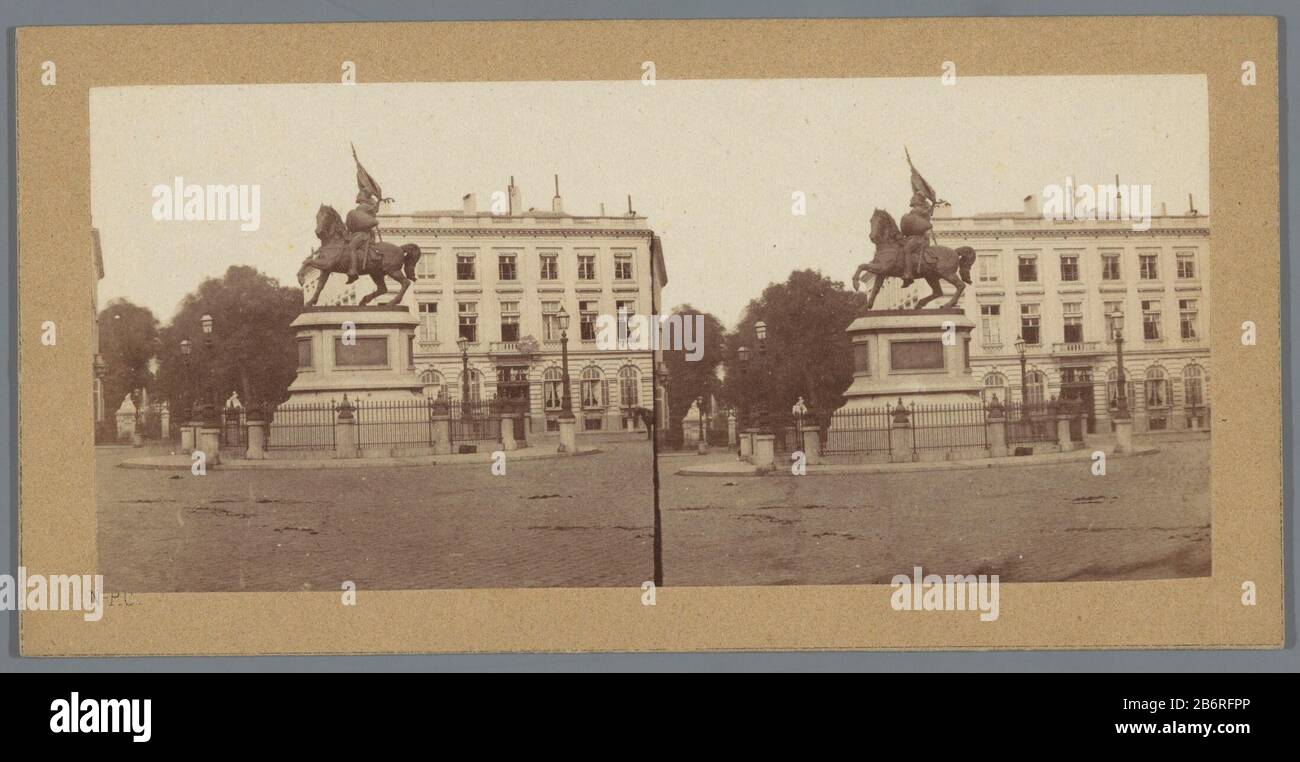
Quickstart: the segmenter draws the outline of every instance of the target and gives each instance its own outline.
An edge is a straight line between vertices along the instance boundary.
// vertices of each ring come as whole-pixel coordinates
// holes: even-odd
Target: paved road
[[[818,475],[803,477],[684,477],[671,474],[689,460],[661,460],[661,505],[664,512],[665,583],[669,585],[887,584],[895,574],[910,574],[914,565],[938,574],[997,573],[1003,581],[1106,580],[1204,576],[1210,573],[1209,441],[1163,443],[1158,454],[1110,461],[1106,476],[1092,476],[1087,462],[999,469],[915,473]]]
[[[506,476],[491,476],[488,464],[370,469],[320,473],[307,471],[213,471],[199,478],[183,472],[115,468],[120,459],[141,455],[141,450],[110,448],[97,449],[99,555],[107,589],[125,592],[338,590],[344,580],[353,580],[361,590],[508,587],[638,586],[652,577],[653,463],[649,442],[600,442],[601,454],[562,459],[508,463]]]

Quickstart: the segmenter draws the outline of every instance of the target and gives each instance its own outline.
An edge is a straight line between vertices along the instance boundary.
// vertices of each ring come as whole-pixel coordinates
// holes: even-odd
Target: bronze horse
[[[323,245],[303,262],[297,276],[300,286],[305,285],[305,276],[309,269],[318,269],[320,273],[315,290],[307,305],[315,306],[331,273],[347,273],[349,269],[350,253],[346,226],[337,211],[327,205],[321,205],[316,216],[316,235]],[[378,296],[388,292],[384,277],[391,277],[401,285],[401,290],[389,304],[399,304],[415,278],[415,267],[421,255],[419,247],[413,244],[396,245],[391,243],[380,242],[369,245],[361,273],[371,277],[377,289],[362,298],[358,304],[366,305]]]
[[[974,249],[965,246],[954,249],[942,246],[929,246],[922,253],[915,274],[930,286],[932,293],[917,302],[916,310],[943,295],[940,279],[955,285],[956,291],[944,307],[956,307],[966,285],[971,283],[970,270],[976,258]],[[876,209],[872,215],[870,240],[876,244],[875,257],[871,262],[862,264],[855,270],[852,280],[855,291],[859,289],[861,275],[865,270],[874,281],[867,303],[867,310],[871,309],[884,280],[889,277],[903,277],[903,248],[905,240],[891,215],[884,210]]]

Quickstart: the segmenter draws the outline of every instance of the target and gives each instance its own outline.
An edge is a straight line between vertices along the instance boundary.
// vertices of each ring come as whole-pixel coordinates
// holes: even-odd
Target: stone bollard
[[[192,452],[195,448],[196,438],[199,426],[198,422],[187,422],[182,425],[180,430],[181,436],[181,448],[183,452],[188,453]]]
[[[513,451],[517,449],[517,444],[515,438],[515,429],[514,425],[515,415],[507,413],[501,415],[501,433],[502,449],[505,451]]]
[[[557,452],[572,454],[577,453],[576,440],[576,418],[562,415],[558,420],[559,432],[559,444],[557,448]]]
[[[752,462],[753,450],[753,432],[747,431],[739,433],[739,459]]]
[[[1115,431],[1115,453],[1127,453],[1133,451],[1132,433],[1133,435],[1133,420],[1130,418],[1117,418],[1113,420]]]
[[[1068,413],[1062,412],[1057,415],[1057,435],[1059,447],[1061,452],[1068,452],[1076,448],[1071,437],[1070,426],[1072,416]]]
[[[737,423],[735,413],[728,413],[727,418],[727,434],[729,443],[737,443]]]
[[[159,413],[160,419],[160,437],[165,442],[170,442],[171,431],[170,426],[171,421],[169,407],[165,401],[160,407]]]
[[[997,417],[990,414],[987,421],[990,457],[1006,457],[1009,453],[1007,442],[1007,422],[1004,414]]]
[[[808,465],[815,465],[822,462],[820,451],[820,440],[819,431],[815,428],[811,429],[804,429],[802,432],[802,451],[805,457],[805,463]]]
[[[248,433],[246,455],[247,459],[257,460],[266,459],[266,449],[268,426],[263,410],[259,405],[254,405],[248,410],[247,417]]]
[[[890,460],[895,463],[910,462],[914,460],[913,444],[914,440],[909,412],[900,399],[897,405],[893,408],[890,437]]]
[[[359,451],[357,433],[357,425],[354,412],[355,408],[344,395],[343,402],[336,407],[338,413],[335,425],[335,457],[343,459],[359,457]]]
[[[774,449],[775,435],[763,433],[754,433],[753,438],[753,465],[760,470],[770,470],[774,468],[775,447]]]

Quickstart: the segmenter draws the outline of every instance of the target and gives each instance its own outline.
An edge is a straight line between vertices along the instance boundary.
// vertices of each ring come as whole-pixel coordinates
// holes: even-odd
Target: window
[[[1176,274],[1178,279],[1192,279],[1196,278],[1195,252],[1179,252],[1176,256]]]
[[[590,366],[582,371],[581,390],[581,404],[584,409],[602,408],[606,406],[606,391],[604,387],[603,373],[596,366]]]
[[[596,280],[596,258],[594,254],[580,254],[578,257],[578,280]]]
[[[1113,412],[1118,409],[1118,396],[1119,392],[1117,368],[1111,368],[1107,374],[1107,389],[1108,409]],[[1134,401],[1135,387],[1131,374],[1126,373],[1125,406],[1131,409]]]
[[[543,320],[543,339],[546,341],[560,341],[561,335],[558,313],[560,309],[560,301],[544,301],[541,303]]]
[[[498,276],[500,281],[512,281],[517,280],[517,255],[513,254],[500,254],[498,257]]]
[[[417,331],[417,338],[423,342],[438,342],[437,331],[437,312],[438,304],[434,302],[420,302],[418,306],[419,325]]]
[[[540,280],[558,280],[558,255],[553,253],[542,253],[540,256]]]
[[[466,377],[463,371],[459,374],[457,385],[457,393],[464,397],[468,390],[467,401],[471,403],[478,403],[482,397],[482,375],[478,369],[470,368],[468,374],[468,384],[466,384]]]
[[[557,411],[562,409],[563,404],[563,371],[555,366],[546,370],[543,375],[543,398],[544,406],[547,411]]]
[[[416,282],[436,280],[436,251],[422,251],[422,255],[416,266]]]
[[[1179,299],[1180,323],[1180,335],[1183,340],[1192,340],[1198,338],[1198,308],[1196,299]]]
[[[1121,279],[1121,261],[1119,252],[1102,252],[1102,280],[1117,281]]]
[[[1037,263],[1037,256],[1032,254],[1027,255],[1020,255],[1018,258],[1018,281],[1023,283],[1028,282],[1038,282]]]
[[[982,343],[986,346],[997,346],[1001,344],[1000,329],[1000,304],[995,304],[980,304]]]
[[[500,329],[502,342],[519,342],[519,301],[502,301],[500,305],[501,318]]]
[[[616,300],[616,313],[618,324],[618,344],[619,348],[627,348],[629,333],[629,319],[636,314],[635,309],[635,302],[632,300]]]
[[[633,366],[626,366],[619,370],[619,392],[620,406],[626,408],[634,407],[638,405],[640,377],[638,369]]]
[[[597,302],[593,300],[579,302],[580,324],[580,339],[583,341],[594,341],[596,337]]]
[[[477,302],[460,302],[458,306],[459,329],[458,336],[472,342],[478,342],[477,329]]]
[[[1106,301],[1104,305],[1105,335],[1107,341],[1114,341],[1116,336],[1116,324],[1112,314],[1118,312],[1122,318],[1124,302],[1120,301]]]
[[[1141,302],[1143,317],[1143,333],[1144,339],[1153,341],[1161,338],[1160,326],[1161,316],[1161,305],[1159,300],[1145,300]]]
[[[1078,302],[1068,302],[1062,304],[1063,316],[1063,338],[1066,343],[1078,343],[1083,341],[1083,328],[1082,305]]]
[[[1007,400],[1007,380],[1005,376],[998,372],[994,371],[985,375],[982,384],[982,400],[986,405],[992,403],[995,397],[1000,402],[1005,403]]]
[[[1061,255],[1060,260],[1060,280],[1065,282],[1079,281],[1078,256],[1073,254],[1068,255]]]
[[[1197,365],[1186,365],[1183,370],[1184,407],[1202,407],[1205,403],[1203,376],[1203,369]]]
[[[1025,399],[1029,404],[1042,403],[1046,400],[1047,380],[1045,374],[1040,371],[1034,370],[1027,373],[1025,379]]]
[[[1144,383],[1146,404],[1147,408],[1164,408],[1169,405],[1170,393],[1170,382],[1164,370],[1158,367],[1152,367],[1147,370]]]
[[[1140,271],[1140,278],[1146,280],[1153,280],[1158,279],[1158,255],[1154,254],[1141,254],[1139,257]]]
[[[629,280],[633,279],[633,260],[631,254],[620,253],[615,255],[615,279],[620,280]]]
[[[420,381],[423,386],[423,392],[426,397],[436,399],[446,399],[448,395],[445,382],[441,374],[434,370],[430,369],[420,374]]]
[[[999,255],[995,254],[980,254],[977,258],[977,282],[982,283],[995,283],[999,281]]]
[[[472,281],[476,279],[475,264],[475,254],[457,254],[457,279],[463,281]]]
[[[1021,304],[1020,308],[1021,316],[1021,329],[1020,336],[1027,345],[1040,345],[1040,320],[1038,304]]]

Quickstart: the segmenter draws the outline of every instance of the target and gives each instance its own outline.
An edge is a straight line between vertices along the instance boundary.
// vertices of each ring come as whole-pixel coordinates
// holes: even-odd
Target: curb
[[[1054,453],[1041,460],[1030,460],[1033,456],[1013,456],[977,460],[866,464],[818,465],[808,465],[806,475],[832,476],[837,475],[902,473],[918,473],[938,471],[972,470],[1055,465],[1089,460],[1094,450],[1081,449],[1067,457],[1052,457],[1060,454]],[[761,469],[750,466],[718,471],[704,471],[688,468],[676,471],[673,475],[691,477],[796,477],[786,469]],[[1151,455],[1161,451],[1157,448],[1137,448],[1129,453],[1106,452],[1108,457],[1122,459]]]
[[[348,459],[271,459],[254,461],[235,459],[206,467],[214,471],[301,470],[318,470],[330,468],[354,469],[371,467],[384,468],[398,468],[428,466],[478,466],[492,463],[490,457],[482,460],[444,461],[429,459],[362,458]],[[191,462],[166,463],[133,461],[129,459],[117,464],[118,468],[141,470],[175,470],[190,471]],[[569,455],[557,453],[532,453],[513,457],[507,456],[507,461],[527,461],[561,459],[594,455],[602,452],[601,448],[587,448]]]

